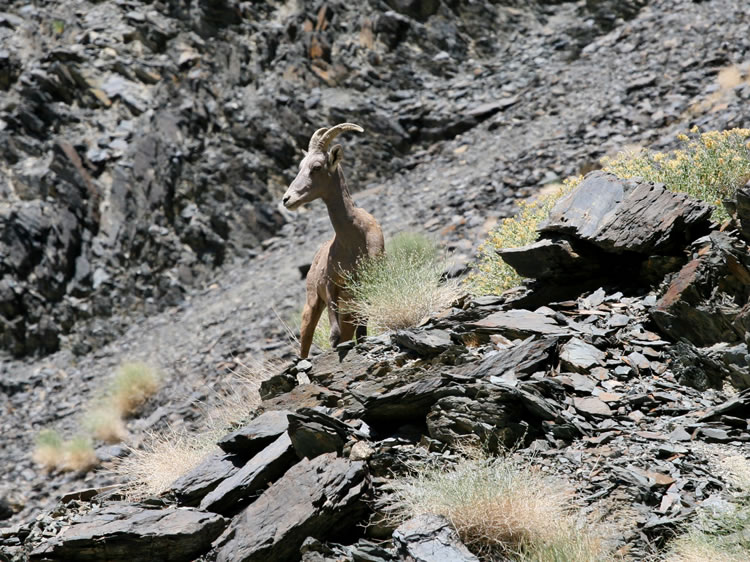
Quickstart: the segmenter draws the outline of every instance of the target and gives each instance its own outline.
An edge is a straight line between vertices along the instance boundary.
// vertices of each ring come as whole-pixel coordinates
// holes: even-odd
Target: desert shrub
[[[393,237],[384,255],[360,261],[356,276],[350,276],[345,286],[352,296],[352,300],[343,306],[366,324],[373,334],[391,330],[413,327],[427,316],[445,308],[461,294],[460,284],[454,280],[442,280],[446,264],[439,256],[439,252],[434,242],[421,234],[405,233]]]
[[[85,414],[83,420],[83,428],[95,438],[108,443],[117,443],[124,440],[127,435],[125,424],[120,411],[113,407],[106,399],[102,402],[98,401]]]
[[[84,436],[78,436],[69,441],[64,441],[58,432],[47,428],[38,434],[33,459],[47,470],[57,469],[75,471],[87,471],[99,463],[91,443],[90,439]]]
[[[633,151],[624,152],[613,158],[602,158],[603,170],[624,178],[640,177],[648,181],[662,182],[670,190],[684,193],[714,205],[713,218],[719,222],[729,217],[721,201],[731,198],[750,178],[750,129],[736,129],[700,133],[696,127],[687,134],[677,135],[682,148],[667,152]],[[537,227],[544,221],[559,198],[579,185],[582,177],[566,180],[564,188],[555,195],[543,196],[531,202],[520,202],[518,214],[503,221],[480,246],[475,271],[467,280],[472,294],[498,294],[520,283],[522,278],[495,253],[497,249],[519,247],[535,242],[538,236]]]
[[[136,362],[128,362],[120,366],[112,383],[110,392],[112,404],[122,416],[133,414],[142,404],[158,390],[160,382],[160,377],[157,371],[144,363]]]
[[[78,436],[64,444],[64,456],[62,468],[73,471],[84,472],[89,470],[98,464],[98,459],[92,445],[90,438],[83,436]]]
[[[720,467],[731,483],[734,489],[734,501],[720,508],[699,508],[696,519],[688,526],[671,542],[667,558],[668,562],[702,562],[710,560],[716,562],[737,562],[750,560],[750,535],[746,532],[750,527],[750,461],[743,457],[731,456],[723,459]]]
[[[535,242],[538,237],[537,227],[549,216],[551,210],[560,198],[578,185],[580,178],[569,180],[555,193],[544,195],[532,201],[520,201],[517,215],[504,219],[498,227],[490,232],[488,238],[478,247],[478,262],[473,273],[468,276],[467,283],[472,293],[476,295],[497,294],[520,284],[522,277],[496,254],[498,249],[521,247]]]
[[[649,181],[662,182],[670,190],[686,194],[714,205],[713,218],[719,222],[729,217],[721,202],[732,197],[750,178],[750,129],[735,129],[700,133],[695,126],[688,135],[678,135],[682,148],[668,152],[656,152],[644,151],[623,153],[614,158],[603,158],[604,170],[623,178],[641,177]]]
[[[531,466],[508,457],[490,458],[475,456],[460,461],[450,468],[434,465],[418,467],[412,475],[396,479],[393,486],[393,505],[404,519],[426,513],[442,515],[449,520],[466,546],[483,560],[508,560],[546,562],[593,562],[608,559],[599,538],[579,528],[570,507],[570,495],[564,483],[542,474]]]
[[[64,454],[63,441],[58,432],[50,429],[45,429],[38,434],[36,440],[36,446],[33,455],[33,459],[47,470],[51,470],[62,465],[64,460]]]

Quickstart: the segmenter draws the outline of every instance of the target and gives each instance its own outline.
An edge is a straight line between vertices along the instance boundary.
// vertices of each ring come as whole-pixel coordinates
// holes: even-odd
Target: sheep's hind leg
[[[303,311],[301,324],[300,353],[300,357],[304,359],[308,357],[309,352],[312,342],[315,330],[325,304],[323,300],[316,295],[314,299],[308,299],[305,304]]]

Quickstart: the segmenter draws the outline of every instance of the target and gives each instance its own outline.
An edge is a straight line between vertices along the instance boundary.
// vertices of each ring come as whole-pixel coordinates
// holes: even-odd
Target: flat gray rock
[[[260,451],[286,431],[288,426],[287,415],[293,412],[286,410],[274,410],[266,412],[255,418],[244,426],[222,438],[217,444],[224,452],[239,454],[248,458]]]
[[[201,512],[191,508],[148,509],[136,505],[116,503],[92,511],[62,530],[59,535],[42,544],[31,553],[31,560],[79,561],[83,562],[155,560],[170,562],[193,560],[208,550],[212,542],[226,526],[227,520],[217,514]]]
[[[431,514],[425,514],[413,518],[400,525],[393,533],[393,539],[398,548],[399,553],[408,560],[416,562],[479,562],[479,560],[460,540],[457,533],[448,520],[443,516]]]
[[[303,459],[270,487],[253,503],[234,519],[228,529],[214,544],[217,562],[258,562],[298,560],[300,547],[308,536],[323,540],[334,532],[339,535],[360,523],[368,510],[363,499],[370,487],[365,463],[350,461],[332,454],[323,454],[312,460]]]
[[[587,372],[593,367],[603,365],[607,355],[594,346],[585,342],[578,338],[572,338],[560,348],[560,360],[562,365],[565,369],[580,373]]]
[[[500,333],[510,338],[525,338],[531,335],[554,336],[562,336],[570,333],[569,329],[560,325],[551,317],[543,313],[520,309],[496,312],[483,319],[468,325],[480,331]]]
[[[283,475],[297,460],[291,441],[288,435],[284,433],[262,451],[256,455],[230,477],[221,482],[213,491],[204,497],[200,504],[200,509],[225,514],[236,512],[242,507],[251,501],[254,495],[258,494],[267,484]]]

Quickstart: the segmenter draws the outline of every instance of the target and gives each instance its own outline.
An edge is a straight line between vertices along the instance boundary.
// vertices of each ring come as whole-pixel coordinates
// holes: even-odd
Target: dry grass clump
[[[97,466],[99,462],[90,439],[85,436],[78,436],[73,438],[70,442],[66,443],[64,449],[64,455],[63,468],[72,471],[85,472]]]
[[[601,540],[578,526],[570,505],[571,495],[564,484],[540,473],[530,466],[509,458],[492,458],[476,457],[462,460],[450,468],[435,466],[419,467],[413,475],[396,480],[394,486],[394,505],[405,518],[427,513],[443,515],[450,521],[467,547],[483,560],[504,560],[546,562],[597,562],[608,559]]]
[[[34,461],[42,465],[44,469],[50,471],[56,469],[60,470],[85,472],[97,465],[98,461],[90,440],[84,436],[78,436],[69,441],[64,441],[57,431],[47,429],[40,432],[37,437],[37,442],[33,457]]]
[[[522,277],[495,253],[500,249],[521,247],[535,242],[538,237],[537,227],[549,216],[551,210],[560,198],[577,186],[581,178],[566,181],[558,191],[544,195],[532,201],[520,201],[518,214],[503,220],[498,228],[491,231],[488,237],[478,248],[478,262],[475,266],[476,271],[466,279],[472,293],[477,295],[498,294],[521,283]]]
[[[131,448],[128,456],[118,460],[113,469],[115,473],[128,479],[123,493],[131,500],[136,500],[153,495],[158,495],[168,490],[175,480],[195,467],[210,453],[219,449],[209,435],[191,435],[187,433],[170,430],[164,433],[150,434],[141,449]]]
[[[168,429],[165,433],[151,433],[141,448],[132,450],[128,457],[118,460],[112,469],[115,474],[127,481],[125,492],[130,499],[137,500],[147,496],[160,494],[168,490],[174,481],[195,467],[208,455],[219,450],[215,442],[228,432],[251,419],[261,402],[259,391],[260,383],[268,377],[269,367],[263,363],[251,367],[244,365],[233,374],[227,388],[222,391],[216,391],[212,397],[212,404],[201,408],[201,425],[193,434],[183,430]]]
[[[64,459],[64,454],[63,441],[61,437],[56,431],[49,429],[45,429],[38,434],[36,440],[36,446],[33,455],[33,460],[44,467],[47,471],[62,466]]]
[[[127,436],[127,431],[120,412],[106,403],[95,406],[85,414],[83,422],[84,428],[96,439],[109,443],[117,443],[123,441]]]
[[[111,385],[110,398],[111,403],[123,417],[135,413],[140,406],[158,390],[160,383],[160,376],[156,370],[144,363],[136,362],[125,363],[119,368]]]
[[[696,520],[671,542],[667,558],[667,562],[742,562],[750,560],[750,504],[750,460],[740,456],[730,456],[721,460],[721,467],[735,489],[733,502],[720,509],[714,508],[700,508]]]
[[[402,233],[393,237],[383,256],[364,260],[360,263],[356,275],[349,278],[346,287],[353,299],[345,304],[346,309],[367,324],[373,334],[391,330],[413,327],[426,317],[444,309],[461,295],[460,284],[455,280],[442,280],[445,265],[434,242],[422,235],[413,233]]]

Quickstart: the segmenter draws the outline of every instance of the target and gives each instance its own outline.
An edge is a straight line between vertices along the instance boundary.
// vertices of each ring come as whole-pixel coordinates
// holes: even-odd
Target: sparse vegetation
[[[128,434],[120,412],[106,402],[95,406],[85,414],[83,422],[84,428],[96,439],[109,443],[117,443],[124,440]]]
[[[71,441],[66,443],[64,448],[65,452],[64,457],[63,468],[73,471],[85,472],[98,465],[98,459],[92,445],[90,438],[85,436],[76,436]]]
[[[713,218],[719,222],[729,218],[722,202],[732,197],[738,188],[750,180],[750,129],[735,129],[701,133],[694,127],[688,135],[678,135],[682,148],[668,152],[629,151],[612,158],[602,159],[603,170],[623,178],[640,177],[649,181],[662,182],[670,190],[684,193],[707,202],[714,206]],[[566,180],[564,188],[554,195],[547,195],[530,202],[519,202],[519,214],[503,221],[497,229],[493,230],[479,248],[477,271],[467,279],[473,294],[498,294],[519,284],[522,278],[495,253],[497,249],[519,247],[535,242],[538,236],[537,228],[548,216],[553,206],[561,196],[578,186],[583,177]]]
[[[460,284],[454,280],[441,280],[446,265],[440,258],[436,245],[427,236],[411,233],[395,235],[387,247],[385,255],[361,261],[356,278],[350,277],[347,287],[353,298],[346,305],[347,309],[367,323],[371,333],[376,334],[384,331],[413,327],[427,316],[449,306],[461,293]]]
[[[117,474],[126,478],[128,482],[124,490],[125,494],[133,501],[147,496],[160,494],[166,491],[175,480],[196,466],[211,452],[218,449],[212,434],[203,434],[195,435],[170,430],[164,433],[150,434],[141,449],[131,448],[129,455],[117,461],[114,470]]]
[[[731,456],[724,459],[721,463],[723,471],[727,474],[735,489],[734,501],[720,507],[699,508],[697,518],[686,528],[684,533],[673,540],[667,558],[667,562],[742,562],[750,559],[750,535],[746,532],[750,527],[750,461],[743,457]]]
[[[459,461],[454,467],[433,466],[419,467],[412,476],[397,479],[394,484],[394,507],[400,510],[403,517],[410,517],[425,513],[444,515],[452,524],[465,544],[483,560],[508,560],[546,562],[591,562],[609,559],[600,538],[584,530],[578,525],[570,505],[571,495],[563,483],[537,471],[533,467],[509,457],[491,458],[476,456]]]
[[[38,434],[36,447],[32,458],[47,470],[87,471],[98,464],[98,460],[92,446],[90,439],[84,436],[78,436],[69,441],[64,441],[58,432],[50,429],[45,429]]]
[[[129,362],[122,365],[118,370],[112,383],[110,397],[111,403],[122,416],[131,415],[150,397],[159,389],[160,377],[156,370],[144,363],[136,362]]]
[[[672,191],[685,193],[714,205],[713,219],[722,221],[729,217],[721,201],[731,198],[750,178],[750,129],[735,129],[700,133],[695,126],[688,136],[684,134],[677,136],[683,145],[681,149],[668,152],[656,152],[644,151],[623,153],[612,159],[603,159],[604,170],[611,172],[623,178],[640,177],[650,181],[662,182]]]
[[[38,434],[36,440],[36,445],[33,457],[34,461],[43,466],[47,471],[62,466],[64,459],[64,454],[63,441],[60,435],[56,431],[49,429],[45,429]]]
[[[196,466],[208,455],[218,449],[215,443],[224,434],[252,418],[261,401],[259,393],[260,382],[268,375],[268,368],[265,364],[252,367],[243,366],[239,372],[234,373],[227,390],[213,394],[213,404],[202,408],[201,426],[194,431],[168,429],[165,433],[151,433],[142,448],[132,449],[130,455],[117,461],[112,468],[115,473],[126,481],[125,494],[134,500],[166,491],[175,480]]]
[[[580,178],[568,181],[556,192],[542,196],[532,201],[519,201],[519,214],[502,221],[498,228],[491,231],[487,239],[479,246],[478,253],[479,262],[476,266],[476,271],[466,279],[472,293],[479,295],[498,294],[520,284],[522,278],[496,254],[496,249],[520,247],[535,242],[538,236],[537,228],[549,215],[551,210],[560,198],[578,185]]]

